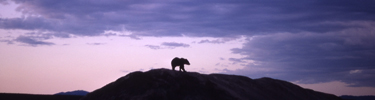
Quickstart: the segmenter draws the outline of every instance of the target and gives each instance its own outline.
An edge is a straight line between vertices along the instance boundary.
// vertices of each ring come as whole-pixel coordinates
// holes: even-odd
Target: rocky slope
[[[302,88],[292,83],[280,80],[268,78],[252,79],[247,77],[234,75],[214,74],[201,74],[194,72],[180,72],[167,69],[156,69],[145,72],[133,72],[103,87],[88,94],[80,100],[341,100],[338,96],[333,95]]]

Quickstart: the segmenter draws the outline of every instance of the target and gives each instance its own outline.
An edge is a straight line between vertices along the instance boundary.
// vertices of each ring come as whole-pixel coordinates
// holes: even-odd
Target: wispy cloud
[[[21,36],[17,37],[14,41],[23,43],[27,44],[31,46],[46,45],[56,45],[54,43],[50,42],[46,42],[38,40],[35,39],[30,37],[24,36]]]
[[[87,45],[105,45],[107,43],[87,43]]]
[[[353,74],[361,73],[363,71],[361,70],[357,70],[359,69],[355,70],[349,70],[351,71],[348,73]]]
[[[158,49],[174,49],[180,47],[186,48],[191,46],[188,44],[183,43],[171,42],[164,42],[162,43],[160,44],[162,45],[145,45],[146,47],[157,50]]]
[[[147,47],[151,49],[158,50],[158,49],[162,49],[160,46],[156,45],[144,45]]]
[[[190,45],[188,44],[183,43],[171,42],[164,42],[160,45],[165,46],[169,48],[173,49],[177,47],[182,47],[187,48],[185,47],[190,47]]]
[[[230,38],[223,38],[212,40],[207,39],[199,41],[198,43],[200,44],[205,43],[219,44],[225,43],[236,39],[236,38],[231,37],[233,38],[228,37]]]

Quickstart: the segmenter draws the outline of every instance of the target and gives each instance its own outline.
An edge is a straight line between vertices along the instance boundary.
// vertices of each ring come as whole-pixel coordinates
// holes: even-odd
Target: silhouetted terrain
[[[54,94],[55,95],[78,95],[83,96],[89,93],[89,92],[82,90],[76,90],[76,91],[62,92]]]
[[[339,97],[343,98],[345,100],[375,100],[375,96],[354,96],[344,95]]]
[[[333,95],[302,88],[292,83],[280,80],[269,78],[252,79],[247,77],[234,75],[214,74],[201,74],[194,72],[184,72],[174,71],[167,69],[156,69],[144,72],[137,71],[120,78],[114,82],[110,83],[103,87],[88,94],[80,100],[131,100],[135,99],[140,100],[340,100],[342,99],[334,95]]]
[[[78,100],[84,96],[72,95],[43,95],[27,94],[20,94],[4,93],[0,93],[0,100]]]

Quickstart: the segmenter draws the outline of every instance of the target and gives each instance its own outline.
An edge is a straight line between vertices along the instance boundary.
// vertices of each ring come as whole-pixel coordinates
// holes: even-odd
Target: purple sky
[[[207,74],[212,73],[219,73],[243,75],[253,78],[268,77],[290,81],[304,87],[337,95],[375,95],[375,0],[317,0],[311,1],[289,0],[206,0],[182,0],[176,1],[164,0],[58,0],[0,0],[0,92],[35,93],[51,94],[63,91],[79,90],[79,89],[91,91],[101,87],[132,71],[145,71],[155,68],[170,68],[170,61],[175,57],[186,57],[192,65],[186,67],[186,71],[194,71]]]

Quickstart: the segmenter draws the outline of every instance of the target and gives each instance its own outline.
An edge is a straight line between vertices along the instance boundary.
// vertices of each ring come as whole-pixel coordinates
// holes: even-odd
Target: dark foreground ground
[[[43,95],[21,94],[4,93],[0,93],[0,100],[78,100],[84,96],[70,95]],[[339,96],[345,100],[375,100],[375,96]]]
[[[43,95],[27,94],[20,94],[4,93],[0,93],[0,100],[78,100],[84,96],[70,95]]]
[[[341,96],[339,97],[345,100],[375,100],[375,96],[354,96],[342,95],[344,96]]]

